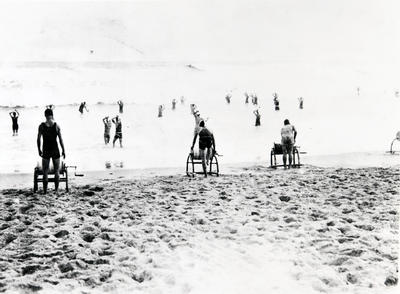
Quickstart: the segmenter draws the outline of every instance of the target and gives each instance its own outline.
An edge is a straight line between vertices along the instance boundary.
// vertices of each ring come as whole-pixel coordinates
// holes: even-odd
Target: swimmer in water
[[[20,115],[16,108],[14,111],[9,113],[10,116],[12,120],[12,126],[13,136],[17,136],[18,134],[19,127],[18,123],[18,119]]]
[[[181,96],[180,100],[181,104],[184,104],[185,103],[185,99],[184,96]]]
[[[115,130],[115,134],[113,142],[113,148],[115,147],[115,143],[118,139],[119,141],[121,149],[122,147],[122,124],[121,120],[118,115],[116,117],[112,119],[112,121],[115,125],[116,129]]]
[[[176,98],[175,100],[174,98],[172,101],[172,110],[175,110],[177,102]]]
[[[123,100],[119,100],[117,103],[119,106],[119,113],[122,114],[123,112],[124,105],[122,101]]]
[[[90,110],[87,109],[86,102],[82,102],[79,107],[79,111],[81,114],[82,116],[83,112],[84,108],[87,112]]]
[[[104,141],[106,145],[109,143],[110,139],[110,131],[112,126],[112,122],[110,121],[108,116],[104,118],[103,117],[104,129]]]
[[[158,110],[158,116],[159,118],[163,117],[163,112],[165,108],[164,105],[159,105]]]
[[[261,116],[258,109],[253,112],[254,113],[256,117],[255,126],[260,126],[261,124]]]
[[[245,97],[245,104],[248,104],[249,102],[249,96],[247,92],[244,93]]]
[[[231,99],[232,95],[231,94],[227,94],[225,97],[227,103],[230,104],[231,103]]]
[[[54,168],[54,173],[55,191],[58,192],[59,181],[60,155],[57,141],[57,137],[62,149],[62,155],[65,160],[65,150],[63,140],[61,134],[61,130],[58,124],[54,121],[53,112],[51,109],[46,109],[45,112],[46,121],[40,124],[38,132],[37,141],[38,152],[40,157],[42,157],[43,179],[43,190],[45,195],[47,193],[48,179],[48,175],[50,163],[50,159],[52,159]],[[41,140],[43,137],[43,149],[41,149]]]
[[[275,107],[275,111],[279,111],[280,110],[279,103],[280,103],[278,98],[278,94],[276,93],[273,94],[273,99]]]
[[[303,109],[303,106],[304,100],[301,96],[299,99],[298,97],[299,103],[299,108],[302,109]]]
[[[254,94],[253,99],[253,103],[254,105],[258,105],[258,98],[256,94]]]

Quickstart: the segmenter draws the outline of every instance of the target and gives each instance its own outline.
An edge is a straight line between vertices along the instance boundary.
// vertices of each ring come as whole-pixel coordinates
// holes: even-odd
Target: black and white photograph
[[[0,9],[0,293],[86,294],[99,293],[183,294],[399,294],[400,132],[400,1],[393,0],[1,0]]]

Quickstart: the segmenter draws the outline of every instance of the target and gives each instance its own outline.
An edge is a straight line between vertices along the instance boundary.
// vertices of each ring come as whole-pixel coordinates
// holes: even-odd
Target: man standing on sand
[[[209,163],[210,158],[211,158],[216,152],[215,140],[212,132],[205,127],[205,125],[204,121],[201,121],[199,125],[200,129],[198,133],[195,134],[191,148],[191,152],[193,153],[193,149],[196,142],[197,137],[199,137],[199,154],[202,160],[202,164],[203,170],[205,177],[207,177],[207,167],[206,167]],[[207,149],[207,152],[204,150]],[[213,152],[213,154],[210,153]]]
[[[48,193],[47,192],[49,167],[50,163],[50,159],[52,159],[54,168],[55,190],[57,193],[59,184],[60,155],[57,141],[57,137],[58,137],[62,150],[62,155],[65,160],[65,150],[60,128],[58,124],[54,120],[53,115],[53,111],[50,109],[46,109],[45,112],[46,121],[40,124],[38,131],[37,141],[38,153],[42,157],[43,179],[43,186],[44,194]],[[43,152],[41,146],[41,139],[43,136]]]
[[[12,120],[12,126],[13,136],[17,136],[18,134],[19,125],[18,124],[19,113],[16,108],[14,111],[9,113],[10,116]]]
[[[294,126],[290,124],[289,120],[285,118],[284,122],[284,126],[281,130],[281,139],[283,154],[283,159],[284,167],[286,170],[287,154],[289,157],[289,167],[290,169],[292,164],[292,160],[293,148],[296,141],[297,133],[297,132]]]
[[[110,139],[110,131],[112,126],[112,122],[110,121],[108,116],[104,118],[103,117],[104,128],[105,126],[104,133],[104,141],[106,145],[109,143]]]
[[[112,119],[112,122],[115,124],[116,128],[115,134],[113,142],[113,149],[115,146],[115,142],[119,139],[120,146],[122,149],[122,124],[121,120],[118,115],[116,117]]]

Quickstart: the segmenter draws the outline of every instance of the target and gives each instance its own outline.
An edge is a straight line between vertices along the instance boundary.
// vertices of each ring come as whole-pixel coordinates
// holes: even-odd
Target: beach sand
[[[105,178],[87,185],[73,186],[69,193],[41,195],[32,193],[30,189],[7,189],[0,191],[0,292],[21,293],[32,291],[82,293],[114,292],[123,293],[387,293],[397,291],[399,240],[399,168],[362,168],[358,169],[305,167],[291,170],[272,170],[259,166],[250,166],[233,173],[205,179],[199,176],[193,179],[182,175],[151,176],[143,178]]]

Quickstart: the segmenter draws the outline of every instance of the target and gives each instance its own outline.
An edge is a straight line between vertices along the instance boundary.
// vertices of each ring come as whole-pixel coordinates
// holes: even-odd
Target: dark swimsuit
[[[200,150],[204,150],[206,148],[211,148],[212,146],[212,140],[213,136],[211,132],[208,129],[204,128],[199,132],[199,148]]]
[[[12,127],[13,131],[18,131],[19,126],[18,125],[18,117],[12,117]]]
[[[118,123],[116,126],[116,130],[115,137],[113,138],[119,139],[117,138],[122,139],[122,123]]]
[[[42,123],[39,128],[41,133],[43,137],[43,155],[42,157],[49,160],[51,158],[56,159],[60,158],[60,155],[57,141],[58,129],[56,123],[53,124],[53,126],[49,127],[44,123]]]

